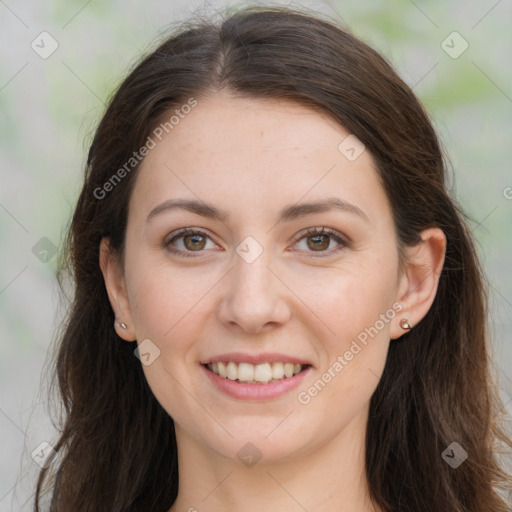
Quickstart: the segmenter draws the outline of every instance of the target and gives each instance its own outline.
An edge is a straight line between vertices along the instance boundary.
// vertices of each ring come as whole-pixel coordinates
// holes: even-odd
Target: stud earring
[[[119,323],[116,323],[117,326],[123,328],[123,329],[127,329],[127,325],[123,322]]]
[[[405,318],[400,320],[400,327],[403,329],[407,330],[411,329],[411,325],[409,324],[407,318],[406,320]]]

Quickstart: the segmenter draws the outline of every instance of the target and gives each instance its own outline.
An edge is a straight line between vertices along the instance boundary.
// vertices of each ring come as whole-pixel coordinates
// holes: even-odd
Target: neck
[[[365,472],[365,427],[367,420],[367,408],[341,432],[327,442],[309,451],[294,455],[287,459],[262,463],[263,459],[252,467],[247,467],[238,460],[228,459],[199,444],[176,424],[179,467],[179,490],[177,498],[169,512],[216,512],[220,510],[231,512],[243,510],[247,512],[259,512],[270,508],[274,512],[301,512],[305,510],[351,512],[380,512],[379,508],[370,502]]]

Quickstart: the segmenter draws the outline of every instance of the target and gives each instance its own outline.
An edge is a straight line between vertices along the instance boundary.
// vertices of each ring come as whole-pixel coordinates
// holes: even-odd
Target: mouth
[[[265,362],[258,364],[254,364],[246,362],[224,361],[216,361],[218,362],[204,363],[203,365],[207,370],[222,378],[244,384],[263,385],[281,382],[296,376],[310,368],[311,364],[304,364],[289,362]]]
[[[200,366],[209,382],[215,389],[231,399],[246,401],[258,401],[266,402],[284,397],[301,384],[314,370],[314,366],[307,360],[281,353],[268,353],[252,354],[245,352],[231,352],[214,356],[200,362]]]

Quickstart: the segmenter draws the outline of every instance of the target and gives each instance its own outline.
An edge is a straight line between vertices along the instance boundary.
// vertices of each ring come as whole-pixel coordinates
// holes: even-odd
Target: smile
[[[297,388],[300,384],[314,369],[312,365],[305,361],[290,361],[286,356],[268,355],[250,356],[246,354],[236,354],[232,353],[204,361],[199,365],[205,376],[215,389],[231,399],[246,401],[265,401],[274,400],[289,394],[293,389]],[[248,359],[253,361],[248,363]]]
[[[255,365],[250,363],[229,361],[224,362],[220,361],[218,362],[210,363],[206,365],[209,370],[220,377],[235,381],[251,384],[266,384],[276,382],[293,377],[310,365],[295,364],[290,362],[267,362]]]

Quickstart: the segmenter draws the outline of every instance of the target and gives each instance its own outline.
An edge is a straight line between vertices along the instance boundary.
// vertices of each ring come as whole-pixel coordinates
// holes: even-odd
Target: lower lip
[[[230,397],[242,400],[262,401],[277,398],[297,387],[313,367],[310,366],[293,377],[283,379],[274,383],[262,384],[249,384],[231,380],[220,376],[214,373],[204,366],[200,366],[217,389]]]

